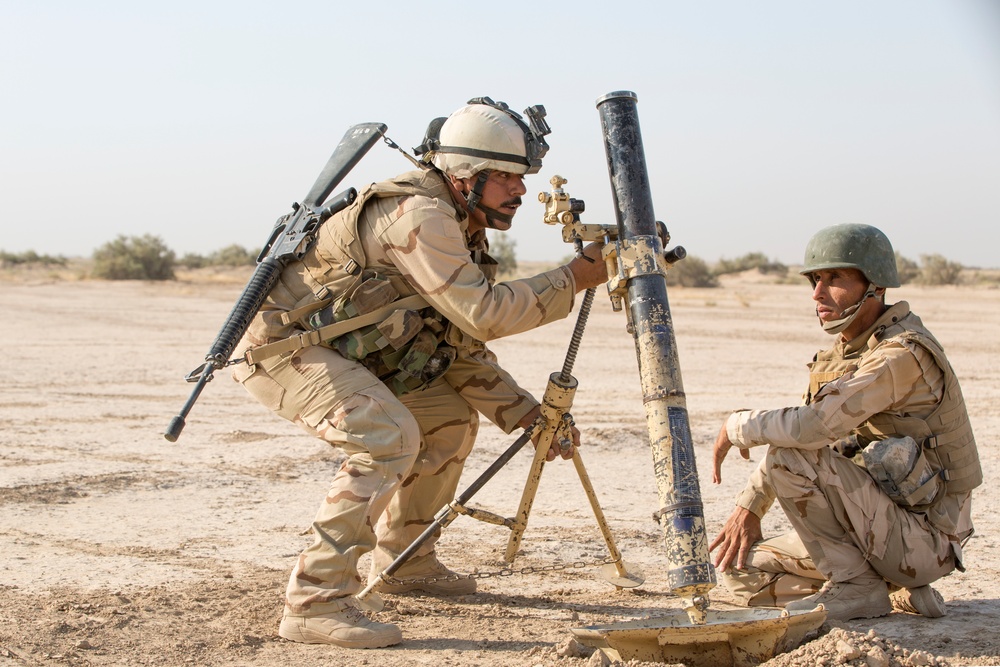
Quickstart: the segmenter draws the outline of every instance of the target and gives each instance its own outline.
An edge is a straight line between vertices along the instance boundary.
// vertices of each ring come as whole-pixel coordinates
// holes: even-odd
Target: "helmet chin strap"
[[[509,215],[480,204],[484,187],[491,170],[481,170],[471,190],[466,198],[466,210],[471,213],[478,209],[483,212],[487,222],[487,226],[494,229],[501,229],[495,224],[498,222],[504,223],[508,228],[512,223],[513,219],[513,215]]]
[[[513,216],[499,212],[500,211],[480,205],[478,208],[485,214],[488,227],[502,231],[509,228],[512,224]],[[501,228],[496,225],[497,222],[505,223],[505,227]]]
[[[821,326],[826,333],[833,335],[838,334],[842,332],[851,325],[858,315],[862,306],[868,298],[875,297],[877,288],[873,284],[869,282],[864,295],[857,303],[844,310],[841,314],[841,318],[830,322],[821,322]]]

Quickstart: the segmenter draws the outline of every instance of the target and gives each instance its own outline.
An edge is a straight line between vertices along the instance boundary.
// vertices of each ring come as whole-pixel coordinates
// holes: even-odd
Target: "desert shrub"
[[[752,252],[735,259],[721,258],[714,268],[715,276],[740,272],[755,268],[761,273],[783,275],[788,272],[787,266],[775,260],[769,260],[762,252]]]
[[[917,279],[920,274],[920,269],[917,262],[905,257],[897,251],[895,253],[895,259],[898,277],[901,284],[906,284],[912,282]]]
[[[66,266],[68,261],[66,257],[58,256],[40,255],[32,249],[21,253],[9,253],[4,251],[0,251],[0,266],[12,266],[28,264],[39,264],[47,266]]]
[[[718,280],[706,262],[698,257],[689,255],[684,259],[673,264],[666,274],[667,285],[689,287],[718,287]]]
[[[510,274],[516,271],[517,267],[517,262],[515,254],[516,241],[510,238],[505,234],[494,234],[489,241],[489,253],[499,264],[499,273],[504,274]]]
[[[968,282],[975,285],[979,285],[994,288],[1000,287],[1000,270],[992,269],[975,269],[968,278]]]
[[[165,280],[174,279],[175,253],[167,247],[160,238],[148,234],[141,237],[127,237],[123,235],[97,249],[93,254],[94,263],[92,273],[93,277],[112,280]]]
[[[202,255],[195,253],[185,253],[177,262],[178,265],[186,269],[196,269],[203,268],[209,265],[209,259]]]
[[[952,285],[959,284],[963,265],[948,260],[939,254],[932,254],[928,255],[921,255],[921,267],[917,282],[923,285]]]
[[[253,266],[256,262],[257,254],[237,244],[233,244],[212,253],[206,256],[195,253],[187,253],[178,260],[177,264],[187,269],[196,269],[208,267],[234,267]]]
[[[208,258],[208,266],[214,266],[233,267],[252,266],[256,263],[257,253],[251,251],[237,244],[233,244],[211,254]]]

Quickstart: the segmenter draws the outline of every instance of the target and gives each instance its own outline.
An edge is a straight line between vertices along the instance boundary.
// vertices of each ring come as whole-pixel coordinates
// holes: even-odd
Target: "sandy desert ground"
[[[389,595],[381,618],[402,625],[405,641],[396,647],[371,652],[290,643],[276,637],[285,579],[341,455],[260,407],[224,371],[207,387],[178,443],[166,443],[161,433],[191,391],[181,376],[199,364],[243,283],[191,277],[165,283],[56,280],[38,276],[0,282],[0,378],[0,665],[380,665],[577,666],[600,664],[599,656],[569,646],[570,628],[667,614],[680,606],[666,587],[661,531],[651,518],[657,503],[634,349],[623,315],[599,292],[574,370],[580,386],[572,412],[584,435],[584,460],[624,558],[647,576],[641,588],[619,591],[602,580],[595,566],[607,553],[571,463],[547,465],[515,569],[554,568],[499,577],[508,530],[460,516],[444,533],[438,552],[453,569],[480,573],[478,594],[454,600]],[[861,646],[849,664],[1000,665],[1000,527],[998,477],[1000,439],[1000,289],[906,287],[890,292],[890,300],[906,299],[943,342],[964,387],[988,482],[975,493],[976,534],[966,547],[969,570],[938,582],[950,611],[935,621],[897,612],[879,620],[853,622],[767,664],[835,664],[837,640]],[[805,361],[829,340],[814,323],[806,285],[772,284],[743,275],[716,289],[671,289],[670,297],[710,537],[720,528],[754,462],[729,457],[721,486],[711,484],[710,446],[725,414],[739,407],[778,407],[798,402],[805,384]],[[492,344],[500,359],[526,387],[540,396],[549,373],[560,370],[576,314],[560,323]],[[508,465],[469,505],[513,516],[531,458],[525,452]],[[485,424],[460,488],[476,478],[514,439]],[[711,591],[712,609],[733,609],[724,588]],[[765,519],[767,534],[787,528],[777,509]]]

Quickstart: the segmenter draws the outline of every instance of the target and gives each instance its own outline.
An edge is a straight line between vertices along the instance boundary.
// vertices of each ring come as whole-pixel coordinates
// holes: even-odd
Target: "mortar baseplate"
[[[689,667],[754,667],[778,654],[794,649],[823,624],[828,614],[821,604],[812,610],[789,612],[781,608],[759,607],[729,611],[708,611],[705,624],[693,625],[687,613],[682,611],[659,617],[570,629],[580,643],[601,650],[613,660],[675,663],[682,662]]]

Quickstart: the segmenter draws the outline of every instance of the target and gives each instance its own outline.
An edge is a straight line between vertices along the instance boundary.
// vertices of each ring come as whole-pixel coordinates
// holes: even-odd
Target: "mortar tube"
[[[703,624],[708,603],[707,594],[717,583],[710,561],[701,496],[675,338],[667,295],[665,274],[658,267],[655,257],[641,257],[637,263],[637,270],[627,283],[627,299],[637,355],[648,431],[660,506],[658,520],[663,532],[668,562],[668,585],[673,593],[684,599],[692,623]],[[642,236],[661,254],[637,113],[637,95],[628,91],[616,91],[599,98],[596,104],[600,115],[620,238],[625,243]]]

